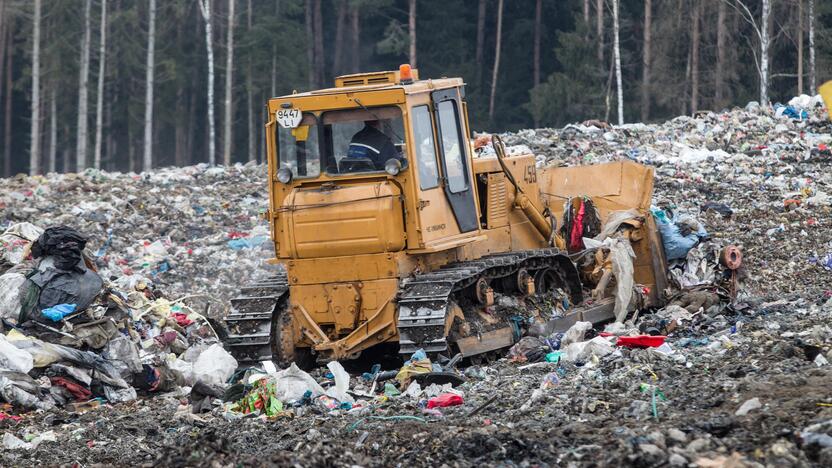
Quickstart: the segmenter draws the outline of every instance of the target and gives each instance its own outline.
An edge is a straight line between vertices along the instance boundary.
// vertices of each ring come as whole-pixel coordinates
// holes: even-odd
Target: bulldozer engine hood
[[[291,258],[331,257],[401,251],[405,246],[402,193],[396,185],[387,181],[375,181],[366,183],[343,185],[324,185],[306,188],[302,187],[295,188],[284,200],[281,210],[281,244],[289,248]]]

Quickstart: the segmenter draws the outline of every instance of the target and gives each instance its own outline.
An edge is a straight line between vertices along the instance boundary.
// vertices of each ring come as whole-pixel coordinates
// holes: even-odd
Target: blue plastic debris
[[[76,311],[77,305],[75,304],[60,304],[55,306],[42,310],[42,315],[52,321],[56,322],[61,320],[65,317],[71,314]]]

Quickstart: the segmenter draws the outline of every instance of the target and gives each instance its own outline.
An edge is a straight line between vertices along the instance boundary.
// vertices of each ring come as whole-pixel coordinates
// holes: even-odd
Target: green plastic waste
[[[384,394],[389,397],[392,397],[400,395],[401,393],[394,385],[390,383],[386,383],[384,389]]]
[[[557,363],[560,361],[561,357],[564,353],[564,351],[553,351],[555,352],[548,353],[545,357],[545,361],[548,362],[552,362]]]

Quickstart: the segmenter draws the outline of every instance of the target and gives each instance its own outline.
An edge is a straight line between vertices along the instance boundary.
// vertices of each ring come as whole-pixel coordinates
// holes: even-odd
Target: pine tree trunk
[[[360,72],[361,66],[361,57],[360,53],[361,49],[360,32],[360,8],[358,5],[354,5],[351,12],[352,54],[352,73],[356,73]]]
[[[277,76],[276,78],[277,70],[277,52],[276,47],[273,43],[272,47],[271,62],[271,83],[270,92],[271,90],[270,96],[276,96],[277,92],[276,90],[277,84]]]
[[[48,161],[48,172],[54,173],[56,169],[57,141],[57,102],[56,91],[57,83],[53,82],[50,89],[49,104],[50,121],[49,122],[49,138]]]
[[[146,88],[144,125],[143,164],[143,171],[149,171],[153,165],[153,113],[155,53],[155,30],[156,0],[149,0],[149,8],[148,12],[149,18],[147,50],[146,67]]]
[[[717,28],[717,58],[715,66],[714,84],[715,90],[715,106],[720,109],[724,104],[724,97],[725,83],[724,72],[726,64],[726,37],[727,33],[725,21],[726,19],[726,11],[727,7],[725,1],[718,1]]]
[[[803,22],[804,18],[803,9],[803,0],[798,0],[798,25],[797,38],[798,44],[797,73],[798,79],[797,88],[798,88],[797,92],[798,96],[803,94],[803,74],[804,76],[803,67],[803,37],[804,29]]]
[[[234,53],[235,0],[228,0],[228,10],[226,70],[225,83],[224,117],[223,138],[223,161],[225,166],[230,166],[232,161],[231,154],[231,150],[233,138],[232,120],[233,110],[233,83],[234,65],[233,61]]]
[[[416,0],[409,0],[409,7],[409,63],[413,68],[417,68],[416,27]]]
[[[314,0],[313,16],[314,22],[314,43],[315,75],[316,87],[323,87],[326,80],[325,77],[325,61],[323,45],[323,40],[324,36],[321,4],[321,0]]]
[[[314,42],[313,11],[313,6],[311,0],[307,0],[305,3],[305,23],[306,45],[308,72],[308,85],[309,89],[315,89],[316,87],[315,59],[314,52]]]
[[[590,0],[583,0],[583,17],[584,25],[588,27],[589,27],[590,13]]]
[[[769,23],[771,8],[771,0],[762,0],[761,36],[760,41],[761,48],[760,59],[760,104],[766,106],[769,100],[768,95],[769,65],[769,49],[770,45],[769,32]]]
[[[481,85],[482,80],[484,49],[486,12],[487,0],[479,0],[478,10],[477,25],[476,50],[475,61],[476,59],[476,77],[478,85]]]
[[[9,28],[7,26],[7,20],[8,16],[5,14],[6,4],[5,0],[0,0],[0,79],[3,75],[5,60],[5,54],[7,53],[7,49],[6,45],[8,36],[7,32]],[[0,103],[2,103],[3,90],[3,86],[0,85]]]
[[[4,116],[4,143],[3,148],[4,162],[3,173],[5,177],[11,177],[11,161],[12,137],[11,126],[12,114],[13,58],[12,46],[13,40],[13,25],[9,22],[7,32],[8,40],[6,45],[5,86],[5,92],[6,98]]]
[[[643,35],[642,79],[641,110],[641,119],[644,123],[649,119],[650,107],[650,89],[651,67],[651,41],[652,19],[652,0],[645,0]]]
[[[216,162],[216,154],[215,143],[216,139],[214,111],[214,81],[215,77],[214,64],[214,58],[212,40],[212,21],[211,0],[199,0],[199,4],[202,16],[205,22],[205,32],[208,67],[207,101],[208,113],[208,125],[209,129],[208,144],[208,152],[209,164],[213,166]]]
[[[40,95],[40,46],[41,14],[41,0],[34,0],[32,61],[31,108],[30,151],[29,171],[30,175],[35,175],[40,173]],[[7,160],[11,155],[7,154]]]
[[[536,0],[533,39],[534,43],[533,46],[533,86],[536,87],[540,84],[541,66],[540,62],[541,58],[541,40],[542,18],[542,0]]]
[[[501,38],[503,14],[503,0],[498,0],[496,37],[495,54],[495,58],[492,76],[490,97],[489,102],[489,121],[493,124],[495,105],[495,101],[500,59],[501,51]]]
[[[693,6],[692,17],[691,50],[691,95],[690,104],[691,114],[695,114],[698,110],[699,88],[699,58],[700,28],[700,22],[702,3],[696,1]]]
[[[188,116],[187,109],[185,102],[185,90],[183,86],[178,86],[176,94],[176,101],[175,108],[176,110],[174,136],[174,166],[181,167],[185,165],[184,160],[186,148],[186,129]]]
[[[343,69],[344,39],[348,6],[347,2],[337,2],[337,14],[333,62],[333,73],[336,77],[341,74]]]
[[[187,138],[185,148],[185,154],[183,158],[183,165],[189,165],[194,163],[194,159],[193,157],[194,153],[196,124],[194,119],[187,119]],[[190,94],[188,101],[188,110],[187,115],[191,116],[195,115],[197,102],[193,94]]]
[[[88,128],[88,84],[89,78],[91,39],[91,0],[84,0],[84,32],[82,38],[81,47],[78,107],[76,141],[76,171],[80,173],[86,168],[87,158]]]
[[[617,93],[617,112],[619,125],[623,125],[624,121],[622,75],[621,66],[620,49],[619,32],[620,34],[619,15],[619,0],[612,0],[613,5],[614,37],[614,53]]]
[[[596,11],[597,15],[596,20],[596,29],[597,51],[597,57],[599,66],[603,72],[604,68],[604,0],[596,0]]]
[[[106,59],[106,35],[107,13],[107,0],[101,0],[100,36],[99,65],[98,77],[96,105],[96,119],[94,157],[94,168],[100,169],[101,165],[103,122],[103,101]]]
[[[815,30],[814,26],[815,22],[815,17],[814,6],[815,0],[808,0],[808,31],[809,53],[809,87],[811,95],[816,93],[816,76],[815,39],[814,40]]]
[[[542,7],[542,0],[536,0],[533,38],[533,87],[535,88],[540,85],[541,77],[541,51]],[[539,128],[539,119],[535,116],[533,123],[535,128]]]
[[[248,149],[248,161],[257,161],[257,156],[255,152],[255,140],[254,115],[254,110],[255,104],[253,100],[253,62],[251,54],[249,54],[248,62],[247,77],[247,109]],[[247,7],[247,28],[249,33],[251,33],[253,21],[252,10],[252,0],[248,0]]]

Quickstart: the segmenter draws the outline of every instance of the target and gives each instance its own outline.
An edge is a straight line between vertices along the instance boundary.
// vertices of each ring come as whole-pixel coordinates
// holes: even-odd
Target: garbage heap
[[[240,287],[273,273],[273,267],[263,261],[272,257],[273,247],[269,240],[268,226],[260,215],[269,206],[265,167],[255,164],[215,167],[203,164],[188,167],[161,168],[139,174],[109,172],[90,169],[78,174],[49,174],[41,176],[17,176],[0,182],[0,233],[13,224],[30,221],[43,227],[61,225],[72,226],[89,238],[92,258],[102,278],[114,278],[120,288],[128,290],[138,281],[146,281],[173,297],[191,296],[190,303],[198,310],[213,318],[223,317],[231,297],[237,296]]]
[[[746,292],[772,297],[791,294],[798,288],[809,294],[823,294],[828,288],[829,272],[832,268],[832,230],[828,229],[826,218],[832,209],[832,174],[828,169],[832,156],[832,123],[820,97],[804,95],[774,106],[761,106],[756,102],[720,112],[704,112],[656,123],[637,123],[614,126],[596,120],[573,124],[560,128],[528,129],[502,135],[504,142],[537,155],[539,165],[570,166],[629,160],[652,166],[655,170],[653,206],[667,213],[663,216],[676,224],[693,218],[706,226],[710,239],[722,239],[741,248],[747,270],[754,273],[745,278]],[[683,243],[689,244],[697,236],[697,227],[679,227],[696,233]],[[666,233],[664,223],[659,223],[662,234]]]
[[[208,384],[225,382],[237,367],[236,361],[221,346],[216,332],[209,320],[186,305],[182,299],[168,300],[150,282],[134,276],[125,282],[102,276],[86,247],[88,239],[73,227],[59,226],[43,229],[29,223],[11,225],[0,237],[0,370],[0,398],[20,409],[48,409],[65,405],[84,406],[131,401],[140,393],[168,391],[179,386],[191,386],[197,381]]]

